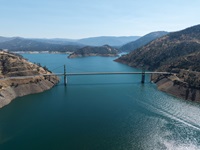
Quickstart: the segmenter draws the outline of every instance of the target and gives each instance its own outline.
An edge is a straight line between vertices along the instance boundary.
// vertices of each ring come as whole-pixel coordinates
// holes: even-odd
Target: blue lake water
[[[15,99],[12,103],[0,109],[0,150],[95,150],[200,150],[200,106],[199,104],[179,99],[162,92],[158,91],[155,85],[149,82],[148,76],[146,79],[146,84],[140,85],[141,75],[95,75],[93,76],[72,76],[68,77],[68,85],[64,87],[62,77],[59,84],[50,90],[37,94],[30,95]],[[140,71],[138,70],[113,61],[113,57],[89,57],[72,59],[68,59],[66,54],[23,54],[23,56],[33,62],[37,62],[44,66],[46,66],[55,73],[62,73],[64,63],[67,68],[67,72],[111,72]]]

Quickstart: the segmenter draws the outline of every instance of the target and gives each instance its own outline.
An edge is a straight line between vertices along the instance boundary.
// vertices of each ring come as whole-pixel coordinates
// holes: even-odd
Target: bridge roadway
[[[81,73],[66,73],[67,76],[83,75],[116,75],[114,74],[118,75],[117,74],[121,75],[126,74],[172,74],[168,72],[83,72]]]
[[[81,73],[57,73],[47,74],[43,74],[28,76],[19,76],[11,77],[1,78],[0,80],[16,79],[20,79],[31,78],[41,76],[56,76],[54,75],[59,76],[71,76],[86,75],[118,75],[116,74],[121,75],[136,74],[162,74],[169,75],[174,73],[164,72],[83,72]]]

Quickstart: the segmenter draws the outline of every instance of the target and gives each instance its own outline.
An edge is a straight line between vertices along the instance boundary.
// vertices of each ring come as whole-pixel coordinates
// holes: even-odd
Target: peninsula
[[[32,94],[42,92],[51,88],[59,82],[59,80],[57,76],[41,76],[41,74],[47,74],[51,75],[51,73],[46,67],[42,67],[39,65],[30,62],[25,59],[20,55],[13,54],[5,51],[0,50],[0,55],[0,104],[0,108],[10,103],[13,99],[30,94]]]

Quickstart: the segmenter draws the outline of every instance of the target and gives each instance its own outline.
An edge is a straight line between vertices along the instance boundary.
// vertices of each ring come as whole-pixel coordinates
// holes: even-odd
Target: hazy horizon
[[[27,0],[10,1],[12,0],[0,0],[1,4],[0,6],[1,28],[0,36],[11,37],[38,38],[57,38],[78,39],[91,37],[108,36],[142,36],[151,32],[158,31],[165,31],[170,32],[177,31],[199,24],[198,15],[200,11],[199,7],[200,1],[196,0],[192,1],[170,0],[169,1],[151,0],[145,1],[133,0],[111,0],[109,1],[105,0],[99,1],[95,0],[91,1],[87,0],[76,0],[72,1],[64,0],[45,0],[41,1],[37,0],[33,1]]]

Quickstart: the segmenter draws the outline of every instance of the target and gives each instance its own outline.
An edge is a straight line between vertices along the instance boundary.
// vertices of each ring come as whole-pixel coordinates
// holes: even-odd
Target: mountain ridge
[[[132,41],[124,45],[119,48],[122,52],[123,51],[129,52],[141,47],[147,44],[152,41],[161,37],[168,34],[168,32],[164,31],[155,31],[157,32],[152,32],[143,36],[138,39],[134,41]]]
[[[137,40],[140,36],[118,36],[120,37],[114,36],[101,36],[97,37],[93,37],[85,38],[77,40],[77,42],[85,45],[94,46],[100,46],[107,45],[116,46],[120,46],[131,41],[133,41]]]
[[[74,39],[56,38],[32,38],[14,37],[6,37],[0,36],[0,43],[10,41],[14,39],[18,38],[26,40],[32,40],[34,41],[48,43],[53,44],[70,45],[78,45],[83,46],[81,45],[90,46],[102,46],[107,44],[108,45],[116,46],[120,46],[127,43],[131,41],[137,40],[141,36],[105,36],[91,37],[78,39]]]
[[[0,36],[0,49],[7,49],[11,51],[55,51],[68,52],[72,52],[76,50],[85,46],[95,46],[112,45],[118,47],[123,44],[139,38],[139,36],[122,36],[118,37],[112,36],[106,36],[94,37],[79,39],[69,39],[55,38],[51,39],[41,38],[32,38],[12,37],[6,37]]]
[[[43,42],[41,42],[29,39],[26,39],[18,37],[19,38],[15,38],[8,41],[2,42],[0,42],[0,49],[8,49],[10,51],[54,51],[67,52],[71,52],[81,47],[80,45],[69,45],[55,44]]]
[[[158,84],[160,89],[166,92],[177,96],[182,98],[200,101],[200,41],[200,25],[195,25],[197,26],[190,27],[180,31],[174,32],[157,39],[142,47],[123,56],[116,60],[117,61],[128,65],[134,67],[140,68],[144,67],[148,70],[164,71],[171,72],[175,73],[175,76],[170,76],[162,79],[158,76],[154,75],[153,80]],[[166,82],[163,82],[165,78]],[[182,90],[179,90],[181,86]]]

